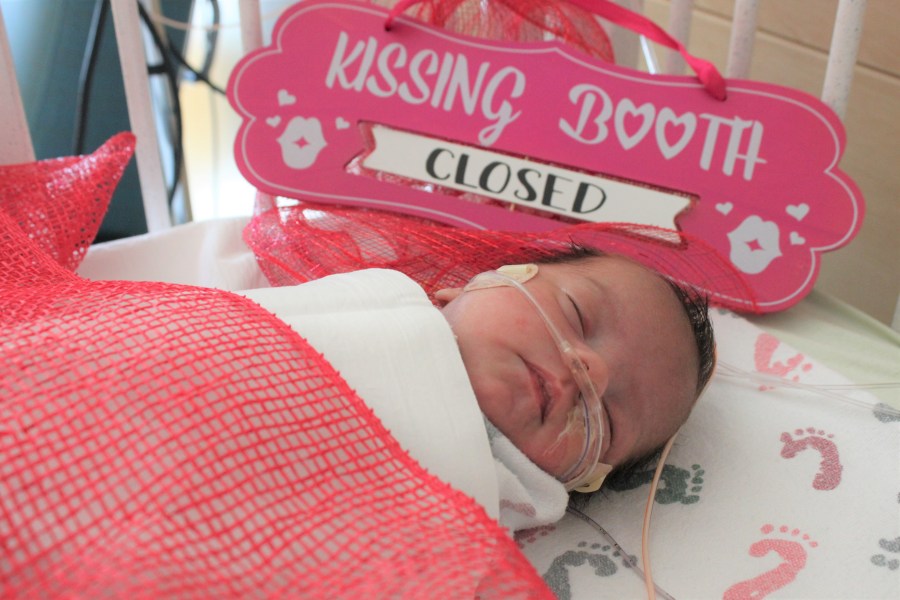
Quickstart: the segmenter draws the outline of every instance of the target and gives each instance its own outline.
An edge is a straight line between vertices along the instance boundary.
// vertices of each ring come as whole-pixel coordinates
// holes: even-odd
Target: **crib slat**
[[[867,0],[840,0],[836,14],[822,94],[822,101],[831,108],[843,119],[845,115],[862,32],[863,21]]]
[[[891,325],[892,328],[900,333],[900,295],[898,295],[897,303],[895,309]]]
[[[751,61],[754,49],[755,34],[757,27],[757,21],[759,0],[735,0],[733,23],[729,46],[728,60],[726,70],[726,77],[737,78],[749,78]]]
[[[259,48],[263,45],[263,35],[261,9],[259,0],[240,0],[239,7],[239,14],[241,31],[241,35],[243,50],[245,54]]]
[[[3,134],[0,138],[0,164],[12,164],[30,162],[35,160],[34,150],[20,93],[14,64],[1,9],[0,10],[0,130]]]
[[[246,54],[263,46],[263,36],[261,6],[259,0],[240,0],[239,7],[239,13],[243,51]],[[275,206],[275,199],[272,195],[257,190],[257,206]]]
[[[628,30],[618,26],[612,26],[608,31],[615,50],[616,62],[617,64],[633,68],[638,68],[639,64],[639,58],[641,54],[641,42],[638,36]],[[635,12],[642,14],[644,13],[644,0],[615,0],[616,3]]]
[[[687,46],[689,41],[691,25],[693,4],[693,0],[672,0],[669,16],[668,26],[668,30],[671,35],[685,46]],[[677,75],[683,73],[685,66],[685,61],[679,52],[669,51],[667,55],[664,73]]]
[[[137,139],[136,158],[147,226],[150,232],[171,228],[172,220],[168,206],[168,196],[162,164],[150,90],[146,55],[143,45],[137,3],[133,0],[111,0],[111,5],[131,127]]]

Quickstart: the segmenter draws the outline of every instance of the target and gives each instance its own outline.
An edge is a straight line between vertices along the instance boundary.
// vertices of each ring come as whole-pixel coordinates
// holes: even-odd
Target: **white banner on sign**
[[[365,168],[511,203],[590,222],[626,222],[675,229],[675,216],[690,204],[688,197],[516,157],[481,148],[440,140],[379,125],[372,125],[375,149],[361,160]]]

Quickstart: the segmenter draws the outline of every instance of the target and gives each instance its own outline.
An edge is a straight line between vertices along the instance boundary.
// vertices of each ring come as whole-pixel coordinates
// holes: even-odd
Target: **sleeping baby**
[[[517,265],[477,276],[463,288],[440,290],[435,297],[448,303],[441,309],[452,329],[481,411],[487,420],[494,456],[510,473],[501,474],[501,500],[508,495],[503,521],[515,528],[532,526],[560,518],[565,508],[567,490],[594,492],[612,469],[622,470],[656,453],[684,422],[712,373],[714,352],[712,331],[704,302],[695,294],[678,287],[629,259],[611,255],[595,255],[583,250],[540,265]]]
[[[444,306],[437,312],[419,285],[397,271],[367,270],[325,278],[294,287],[255,290],[247,295],[286,321],[322,352],[404,447],[427,469],[476,499],[505,526],[514,530],[555,522],[564,514],[570,490],[595,491],[612,469],[621,470],[657,451],[685,420],[712,371],[713,341],[704,301],[628,259],[576,250],[536,264],[507,267],[478,275],[462,288],[439,290],[434,298]]]

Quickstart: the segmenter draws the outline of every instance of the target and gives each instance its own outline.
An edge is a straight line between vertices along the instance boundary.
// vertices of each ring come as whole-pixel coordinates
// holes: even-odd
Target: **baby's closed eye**
[[[567,293],[566,296],[575,314],[575,318],[573,320],[573,328],[584,338],[586,339],[587,329],[584,316],[579,306],[578,302],[574,299],[572,295]]]

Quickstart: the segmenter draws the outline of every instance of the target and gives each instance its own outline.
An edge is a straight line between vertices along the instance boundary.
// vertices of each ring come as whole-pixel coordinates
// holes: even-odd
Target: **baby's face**
[[[588,257],[569,262],[540,265],[538,274],[525,285],[566,339],[571,340],[589,371],[589,375],[603,401],[604,425],[601,462],[615,466],[648,454],[666,441],[687,417],[694,400],[699,360],[691,328],[682,306],[669,285],[653,273],[625,259],[614,257]],[[569,427],[569,416],[578,405],[579,390],[568,366],[536,310],[522,293],[511,287],[501,286],[461,293],[457,290],[444,290],[438,297],[450,301],[442,310],[454,332],[478,402],[484,415],[538,466],[559,478],[576,462],[583,448],[583,429]]]

